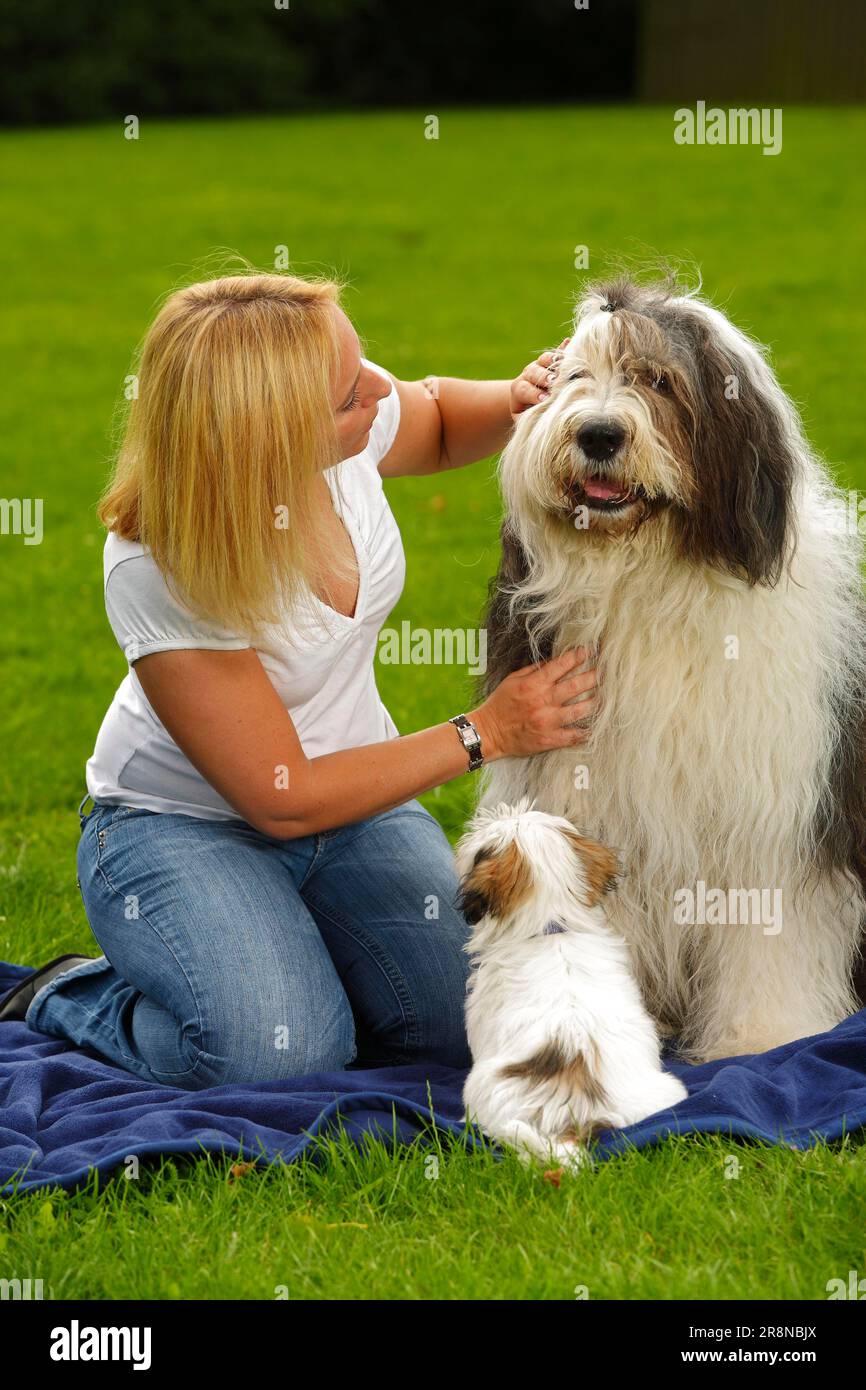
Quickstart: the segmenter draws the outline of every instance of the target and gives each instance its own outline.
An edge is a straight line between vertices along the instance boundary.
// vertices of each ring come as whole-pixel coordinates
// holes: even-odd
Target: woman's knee
[[[274,855],[262,857],[260,846],[210,823],[188,825],[184,818],[126,816],[102,815],[99,829],[87,825],[79,855],[80,883],[94,933],[120,976],[142,993],[142,1059],[159,1081],[192,1089],[232,1082],[281,1081],[295,1076],[342,1069],[355,1055],[354,1017],[331,958],[284,865]]]
[[[422,1015],[417,1019],[421,1041],[417,1051],[424,1060],[459,1069],[468,1069],[472,1061],[468,1043],[465,1019],[465,1009],[462,1001],[452,997],[443,1007],[425,1010],[427,1017]]]
[[[190,1074],[197,1086],[285,1081],[301,1076],[343,1070],[356,1056],[355,1024],[351,1008],[343,991],[335,992],[328,1000],[310,999],[305,1008],[294,992],[259,1000],[254,1008],[238,1008],[237,1001],[228,1001],[208,1010],[193,1044],[196,1060]]]

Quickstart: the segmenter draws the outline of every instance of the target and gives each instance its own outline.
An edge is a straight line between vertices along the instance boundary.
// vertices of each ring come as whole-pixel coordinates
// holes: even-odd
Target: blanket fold
[[[466,1072],[434,1064],[315,1074],[292,1081],[220,1086],[192,1093],[139,1080],[88,1051],[29,1030],[24,1023],[0,1023],[0,1191],[26,1191],[54,1185],[71,1189],[92,1174],[109,1175],[131,1155],[222,1152],[262,1161],[292,1162],[317,1136],[340,1125],[360,1144],[366,1135],[407,1144],[436,1128],[476,1148],[484,1141],[464,1123],[461,1095]],[[820,1139],[833,1140],[866,1125],[866,1008],[825,1034],[800,1040],[768,1053],[693,1066],[671,1060],[667,1064],[690,1089],[687,1101],[626,1130],[605,1132],[597,1148],[598,1159],[610,1158],[628,1146],[643,1147],[677,1133],[714,1132],[806,1148]],[[0,963],[0,997],[28,973],[27,968]]]

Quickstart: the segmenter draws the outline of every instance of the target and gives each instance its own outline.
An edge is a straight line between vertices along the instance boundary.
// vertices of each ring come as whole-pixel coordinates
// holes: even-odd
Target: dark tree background
[[[434,114],[443,104],[548,104],[607,101],[720,102],[858,102],[865,96],[866,0],[578,0],[589,8],[578,9],[574,0],[289,0],[289,9],[277,9],[273,0],[0,0],[0,123],[37,124],[100,120],[125,115],[170,115],[400,106],[423,107]]]
[[[566,102],[628,98],[634,87],[636,0],[591,0],[589,10],[576,10],[573,0],[309,0],[290,0],[289,10],[276,10],[272,0],[2,0],[0,11],[1,121],[32,124],[101,119],[122,114],[181,114],[350,107],[460,103]]]

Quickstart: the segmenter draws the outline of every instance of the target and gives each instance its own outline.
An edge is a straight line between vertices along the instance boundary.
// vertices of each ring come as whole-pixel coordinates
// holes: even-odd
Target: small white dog
[[[627,1126],[687,1098],[681,1081],[661,1069],[659,1037],[632,975],[627,944],[608,924],[601,896],[615,886],[619,865],[609,849],[580,835],[568,820],[534,810],[526,799],[512,807],[504,804],[477,812],[456,849],[461,880],[461,908],[474,930],[465,950],[479,959],[469,981],[466,1011],[468,1040],[474,1062],[462,1095],[468,1116],[492,1138],[515,1147],[526,1160],[530,1155],[576,1167],[585,1155],[583,1145],[596,1129]]]

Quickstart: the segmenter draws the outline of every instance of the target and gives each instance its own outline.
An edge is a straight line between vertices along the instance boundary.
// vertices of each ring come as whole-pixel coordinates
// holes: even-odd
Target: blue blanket
[[[346,1071],[299,1077],[291,1086],[281,1082],[221,1086],[191,1093],[142,1081],[85,1050],[34,1032],[21,1023],[0,1023],[0,1191],[23,1191],[53,1185],[72,1188],[93,1170],[108,1175],[130,1155],[222,1152],[247,1159],[292,1161],[320,1134],[341,1126],[359,1144],[365,1134],[408,1143],[436,1127],[473,1148],[483,1143],[477,1132],[464,1126],[461,1097],[465,1073],[437,1064]],[[689,1087],[688,1100],[627,1130],[606,1132],[598,1143],[598,1158],[609,1158],[628,1146],[643,1147],[669,1135],[701,1131],[756,1138],[804,1149],[820,1138],[835,1139],[866,1124],[866,1008],[826,1034],[801,1040],[768,1053],[695,1066],[668,1063]],[[0,963],[0,996],[28,973],[27,969]]]

